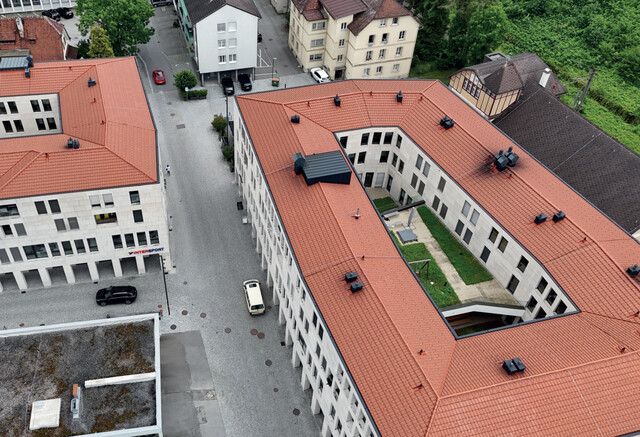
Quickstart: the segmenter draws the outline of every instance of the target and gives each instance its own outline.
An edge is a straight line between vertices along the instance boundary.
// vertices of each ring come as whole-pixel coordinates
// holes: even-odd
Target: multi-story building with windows
[[[58,8],[61,7],[67,7],[71,8],[75,6],[76,2],[73,0],[2,0],[0,3],[0,13],[7,13],[24,12],[33,11],[39,11]]]
[[[290,9],[289,38],[289,46],[305,71],[315,67],[323,67],[332,79],[373,78],[404,78],[408,77],[419,26],[418,22],[407,9],[394,0],[291,0]]]
[[[621,435],[640,431],[640,412],[637,408],[640,313],[640,244],[438,81],[371,81],[359,80],[263,93],[235,98],[235,175],[273,296],[280,323],[285,325],[285,342],[292,347],[292,365],[301,367],[301,387],[312,390],[312,411],[323,416],[322,436],[577,435]],[[508,320],[502,328],[458,336],[406,263],[364,189],[371,186],[384,188],[402,205],[422,200],[525,309],[522,320]]]
[[[158,269],[162,260],[171,269],[166,211],[158,159],[155,128],[134,58],[120,58],[30,64],[29,58],[15,58],[0,71],[0,238],[0,288],[25,290],[30,287],[74,283],[78,276],[95,281],[105,277],[118,277],[124,274],[143,273],[152,264]]]

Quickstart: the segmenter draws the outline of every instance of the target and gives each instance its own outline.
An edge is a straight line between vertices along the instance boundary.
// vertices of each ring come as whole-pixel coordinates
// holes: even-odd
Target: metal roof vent
[[[293,155],[294,165],[295,174],[298,175],[302,173],[303,171],[304,164],[306,163],[306,159],[300,152],[297,153]]]
[[[523,372],[526,368],[522,361],[518,358],[514,358],[510,360],[505,360],[502,365],[503,369],[510,375],[511,375],[517,372]]]
[[[563,211],[559,211],[555,213],[552,219],[554,222],[558,222],[562,220],[566,217],[566,215]]]
[[[634,277],[639,275],[640,273],[640,266],[636,265],[631,266],[627,269],[627,273],[631,276]]]
[[[347,272],[349,273],[345,274],[345,281],[348,283],[350,283],[356,280],[358,276],[356,272]]]
[[[355,282],[351,283],[350,288],[351,292],[354,293],[363,289],[363,283],[359,281],[357,282]]]
[[[493,161],[495,165],[497,170],[501,172],[502,171],[506,169],[508,165],[508,157],[504,155],[503,150],[504,149],[500,149],[498,155],[497,153],[494,157],[494,161]]]
[[[398,103],[402,103],[403,99],[403,96],[401,91],[399,91],[397,95],[397,101]]]
[[[440,125],[446,130],[447,130],[453,127],[455,123],[454,122],[452,119],[447,116],[444,116],[440,121]]]
[[[30,78],[30,71],[29,67],[26,67],[24,71],[25,76],[26,78]]]
[[[291,122],[294,123],[300,123],[300,119],[299,115],[294,115],[292,116],[291,117]]]
[[[92,87],[96,85],[96,81],[92,78],[90,77],[88,80],[88,87]]]
[[[33,56],[30,54],[29,53],[26,57],[27,63],[29,68],[34,66],[33,60]]]
[[[334,98],[334,103],[336,107],[340,107],[341,105],[341,101],[337,93],[336,96]]]
[[[505,154],[505,155],[508,159],[508,161],[507,165],[511,167],[514,167],[519,158],[517,154],[512,151],[514,147],[510,146]]]
[[[78,139],[74,139],[73,142],[73,148],[75,149],[79,149],[80,146],[79,141]]]
[[[535,224],[540,224],[546,221],[547,217],[547,215],[543,213],[542,213],[538,215],[537,215],[534,220]]]
[[[68,138],[67,143],[67,148],[71,149],[72,147],[73,149],[73,140],[72,138]]]

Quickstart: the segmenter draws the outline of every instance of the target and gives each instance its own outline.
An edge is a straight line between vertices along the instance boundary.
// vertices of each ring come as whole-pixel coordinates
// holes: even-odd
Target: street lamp
[[[278,59],[274,57],[272,63],[272,80],[274,77],[274,73],[275,61]]]

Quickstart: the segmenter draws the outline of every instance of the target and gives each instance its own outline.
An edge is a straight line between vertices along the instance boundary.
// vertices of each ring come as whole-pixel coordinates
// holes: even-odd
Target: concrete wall
[[[274,9],[277,13],[282,14],[286,13],[288,4],[287,0],[271,0],[271,4]]]
[[[0,275],[11,273],[20,289],[25,291],[28,287],[24,273],[37,269],[42,285],[51,286],[50,269],[63,267],[67,283],[75,283],[75,276],[72,266],[86,263],[93,282],[99,279],[97,262],[111,260],[114,277],[122,276],[121,259],[135,257],[138,273],[145,273],[144,258],[154,253],[163,256],[168,270],[172,267],[169,246],[168,223],[161,184],[144,185],[1,200],[0,206],[15,204],[20,215],[0,217]],[[43,245],[46,249],[46,256],[29,260],[24,246]],[[96,215],[116,213],[117,222],[97,224]],[[131,204],[130,191],[139,191],[140,204]],[[58,200],[61,212],[53,214],[50,200]],[[115,249],[113,235],[121,236],[123,248]],[[142,222],[134,222],[133,210],[142,210]],[[46,213],[40,215],[36,208],[36,202],[44,202]],[[65,254],[62,242],[69,242],[74,254]],[[158,231],[158,244],[152,244],[150,231]],[[90,251],[89,242],[93,238],[97,242],[97,251]],[[19,236],[17,224],[24,226],[27,235]],[[76,218],[79,229],[71,229],[70,220]],[[81,240],[85,251],[81,254],[75,240]],[[127,247],[127,236],[133,236],[133,246]],[[56,221],[64,226],[64,230],[57,230]],[[106,205],[110,194],[114,205]],[[50,245],[58,245],[59,255]],[[91,205],[97,198],[99,205]],[[0,292],[3,283],[0,279]]]
[[[195,25],[195,47],[199,71],[201,74],[206,73],[229,71],[255,67],[257,60],[257,35],[258,17],[227,5],[202,20]],[[225,23],[225,31],[219,33],[216,26],[220,23]],[[219,40],[225,40],[225,48],[219,48]],[[222,55],[226,56],[226,61],[222,64],[218,58]],[[229,62],[230,55],[236,55],[236,62]],[[231,48],[230,43],[233,38],[237,41],[236,46]],[[235,23],[236,27],[235,31],[230,30],[230,23]]]
[[[62,132],[58,93],[52,94],[44,94],[4,97],[0,98],[0,139],[49,134],[57,134]],[[22,122],[23,132],[19,132],[15,123],[16,119]],[[18,111],[17,113],[12,113],[9,107],[10,102],[15,105]],[[44,125],[44,129],[40,130],[35,119],[40,119]],[[51,110],[45,112],[44,103],[48,99]],[[40,111],[35,111],[31,104],[32,100],[37,102],[37,106]],[[5,122],[9,122],[12,132],[8,132]],[[53,118],[54,126],[51,126],[46,119]],[[7,114],[2,114],[5,110]]]

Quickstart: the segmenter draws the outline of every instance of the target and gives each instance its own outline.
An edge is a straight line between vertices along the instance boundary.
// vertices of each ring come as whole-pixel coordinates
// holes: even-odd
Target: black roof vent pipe
[[[336,107],[340,107],[341,105],[341,101],[337,93],[336,96],[334,98],[334,103]]]

